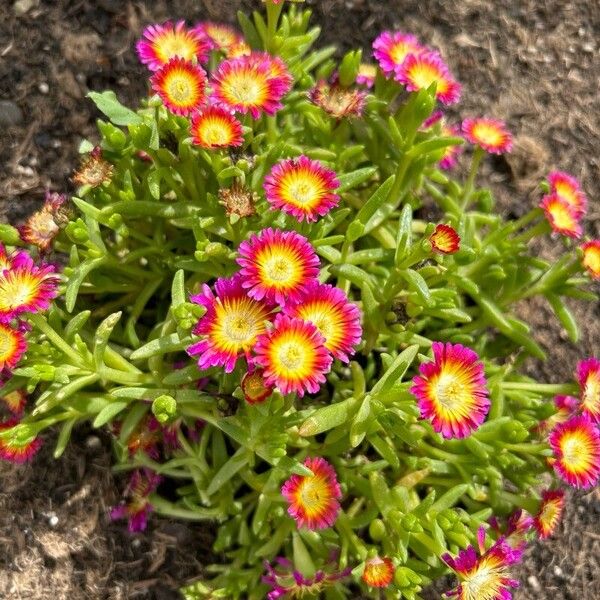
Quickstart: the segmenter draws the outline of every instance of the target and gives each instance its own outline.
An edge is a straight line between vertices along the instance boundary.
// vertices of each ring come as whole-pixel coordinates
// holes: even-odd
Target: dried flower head
[[[148,518],[153,509],[152,505],[149,500],[149,496],[154,492],[162,480],[161,476],[158,475],[149,469],[141,469],[133,472],[125,492],[127,502],[115,507],[111,510],[110,515],[113,520],[124,519],[128,519],[128,530],[133,533],[142,531],[146,529]]]
[[[237,215],[241,218],[246,218],[256,214],[256,210],[255,206],[258,198],[256,194],[236,181],[231,188],[223,188],[218,191],[219,203],[223,205],[227,216]]]
[[[73,175],[72,180],[75,184],[80,186],[87,185],[93,188],[98,187],[106,183],[110,182],[114,171],[114,166],[102,157],[102,151],[100,147],[96,146],[87,157],[83,158],[79,168]]]
[[[273,387],[266,384],[264,376],[264,371],[261,369],[253,368],[245,373],[241,382],[241,387],[246,401],[250,404],[259,404],[263,402],[273,394]]]
[[[366,96],[366,92],[362,90],[344,87],[337,83],[330,84],[324,80],[320,80],[315,87],[310,90],[309,95],[310,101],[336,119],[358,117],[362,116],[364,109]]]

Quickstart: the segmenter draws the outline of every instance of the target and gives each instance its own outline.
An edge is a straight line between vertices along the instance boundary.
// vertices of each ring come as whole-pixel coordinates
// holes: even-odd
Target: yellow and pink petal
[[[387,557],[382,557],[376,556],[365,561],[365,566],[361,578],[368,586],[376,588],[385,588],[389,586],[393,579],[395,571],[395,567],[391,558]]]
[[[288,513],[297,523],[298,528],[304,528],[315,530],[331,527],[335,522],[340,509],[339,501],[342,495],[335,470],[326,460],[320,457],[307,457],[303,464],[311,470],[313,475],[308,476],[293,474],[283,485],[281,489],[282,495],[289,504]]]
[[[27,395],[24,389],[18,389],[20,390],[15,390],[6,394],[0,398],[0,402],[2,402],[14,416],[19,417],[23,414],[27,401]]]
[[[587,270],[592,279],[596,280],[600,279],[600,239],[594,239],[582,244],[581,249],[583,253],[583,257],[582,261],[583,265]]]
[[[317,393],[321,385],[326,382],[326,374],[331,370],[332,358],[325,346],[325,340],[313,323],[279,313],[275,319],[273,328],[266,333],[258,337],[254,348],[256,364],[263,368],[265,384],[279,389],[282,394],[294,393],[301,397],[308,393]]]
[[[205,21],[195,25],[192,30],[197,35],[207,41],[210,49],[228,51],[233,47],[245,41],[240,33],[228,25],[209,21]]]
[[[264,372],[262,369],[252,368],[245,373],[241,382],[241,387],[245,399],[248,404],[259,404],[263,402],[273,394],[273,387],[266,384],[264,376]]]
[[[377,73],[377,66],[373,64],[361,63],[359,67],[356,79],[356,83],[370,89],[374,86]]]
[[[543,197],[539,205],[542,209],[551,227],[554,232],[568,237],[577,238],[581,237],[583,231],[576,212],[572,206],[555,193],[551,193]]]
[[[540,507],[534,519],[534,526],[538,533],[540,539],[547,539],[554,533],[561,519],[565,505],[565,491],[558,489],[554,490],[547,490],[542,493],[542,497]]]
[[[25,352],[27,348],[27,343],[23,333],[18,329],[12,328],[7,324],[0,322],[0,371],[6,369],[10,370],[14,369]]]
[[[193,143],[198,146],[209,149],[229,147],[236,147],[242,145],[243,141],[242,125],[231,113],[222,107],[216,106],[210,106],[202,110],[193,114],[190,127]]]
[[[446,438],[463,438],[469,435],[483,423],[490,407],[483,365],[474,351],[460,344],[434,342],[432,346],[434,361],[420,365],[420,375],[414,377],[410,391],[417,399],[422,418],[430,421],[434,429]]]
[[[503,121],[497,119],[484,117],[478,118],[468,118],[463,121],[462,126],[462,131],[466,139],[470,142],[482,148],[488,153],[499,154],[511,152],[513,143],[512,136]]]
[[[438,224],[429,239],[432,245],[433,252],[436,252],[446,254],[452,254],[457,252],[460,248],[460,237],[454,228],[445,224]]]
[[[562,171],[552,171],[548,176],[548,182],[550,186],[550,192],[556,194],[572,207],[579,218],[585,214],[587,209],[587,198],[581,187],[579,181],[571,175]]]
[[[37,436],[32,434],[28,427],[21,425],[19,419],[12,418],[8,420],[0,423],[0,459],[17,464],[23,464],[29,462],[39,450],[43,443],[42,439]]]
[[[339,203],[340,197],[335,192],[340,185],[335,172],[325,167],[319,162],[303,155],[299,157],[281,161],[275,165],[265,179],[264,186],[267,200],[274,209],[278,209],[291,215],[301,222],[305,220],[309,222],[317,221],[318,217],[326,214]]]
[[[373,55],[378,62],[380,67],[386,76],[392,75],[404,62],[409,54],[417,55],[427,50],[414,35],[398,31],[394,32],[384,31],[377,37],[373,43]]]
[[[581,391],[581,402],[580,407],[583,413],[593,421],[600,425],[600,360],[594,357],[578,362],[576,370],[576,375]]]

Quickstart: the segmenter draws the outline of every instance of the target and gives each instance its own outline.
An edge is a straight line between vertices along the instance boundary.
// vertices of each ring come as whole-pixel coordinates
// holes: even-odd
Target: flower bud
[[[161,424],[164,424],[172,420],[177,413],[177,404],[176,399],[169,395],[161,395],[154,400],[152,404],[152,413]]]

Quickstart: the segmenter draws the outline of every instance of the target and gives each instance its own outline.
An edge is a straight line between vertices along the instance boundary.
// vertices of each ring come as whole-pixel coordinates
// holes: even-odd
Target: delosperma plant
[[[215,523],[214,564],[183,591],[187,598],[418,598],[421,589],[440,575],[454,572],[459,582],[448,594],[470,600],[506,599],[517,584],[509,573],[531,539],[551,537],[563,511],[566,487],[590,488],[600,479],[600,360],[590,357],[573,366],[574,380],[552,385],[523,375],[524,360],[546,356],[514,309],[522,300],[544,296],[573,342],[579,331],[564,298],[594,299],[589,280],[600,278],[600,240],[584,240],[587,198],[576,178],[555,170],[540,186],[539,201],[515,221],[494,210],[492,192],[478,186],[478,168],[488,153],[509,153],[513,139],[505,124],[495,118],[470,116],[460,124],[440,112],[466,94],[438,52],[406,32],[382,32],[373,43],[374,61],[363,63],[360,50],[336,59],[335,48],[311,49],[319,34],[300,4],[265,1],[266,14],[239,15],[241,31],[215,23],[149,25],[136,47],[149,72],[149,95],[137,111],[124,107],[111,92],[88,94],[106,118],[99,121],[100,143],[83,142],[73,198],[49,192],[43,207],[18,229],[3,224],[0,284],[0,361],[6,417],[0,426],[0,457],[20,463],[32,458],[49,429],[57,429],[56,457],[64,451],[74,426],[87,421],[112,433],[116,471],[131,473],[122,502],[110,513],[135,532],[160,515]],[[531,240],[551,235],[562,256],[551,262],[530,251]],[[459,160],[469,169],[465,181],[456,173]]]

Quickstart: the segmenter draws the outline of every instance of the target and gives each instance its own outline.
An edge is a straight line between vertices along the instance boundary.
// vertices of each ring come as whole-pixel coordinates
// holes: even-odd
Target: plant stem
[[[48,324],[46,320],[41,314],[34,313],[29,316],[29,319],[35,327],[41,331],[48,339],[52,343],[64,354],[71,359],[74,365],[83,369],[88,369],[89,367],[78,353]]]
[[[481,147],[477,146],[474,151],[468,177],[464,187],[461,209],[464,211],[468,205],[473,189],[475,180],[478,172],[479,166],[485,154],[484,150]]]

